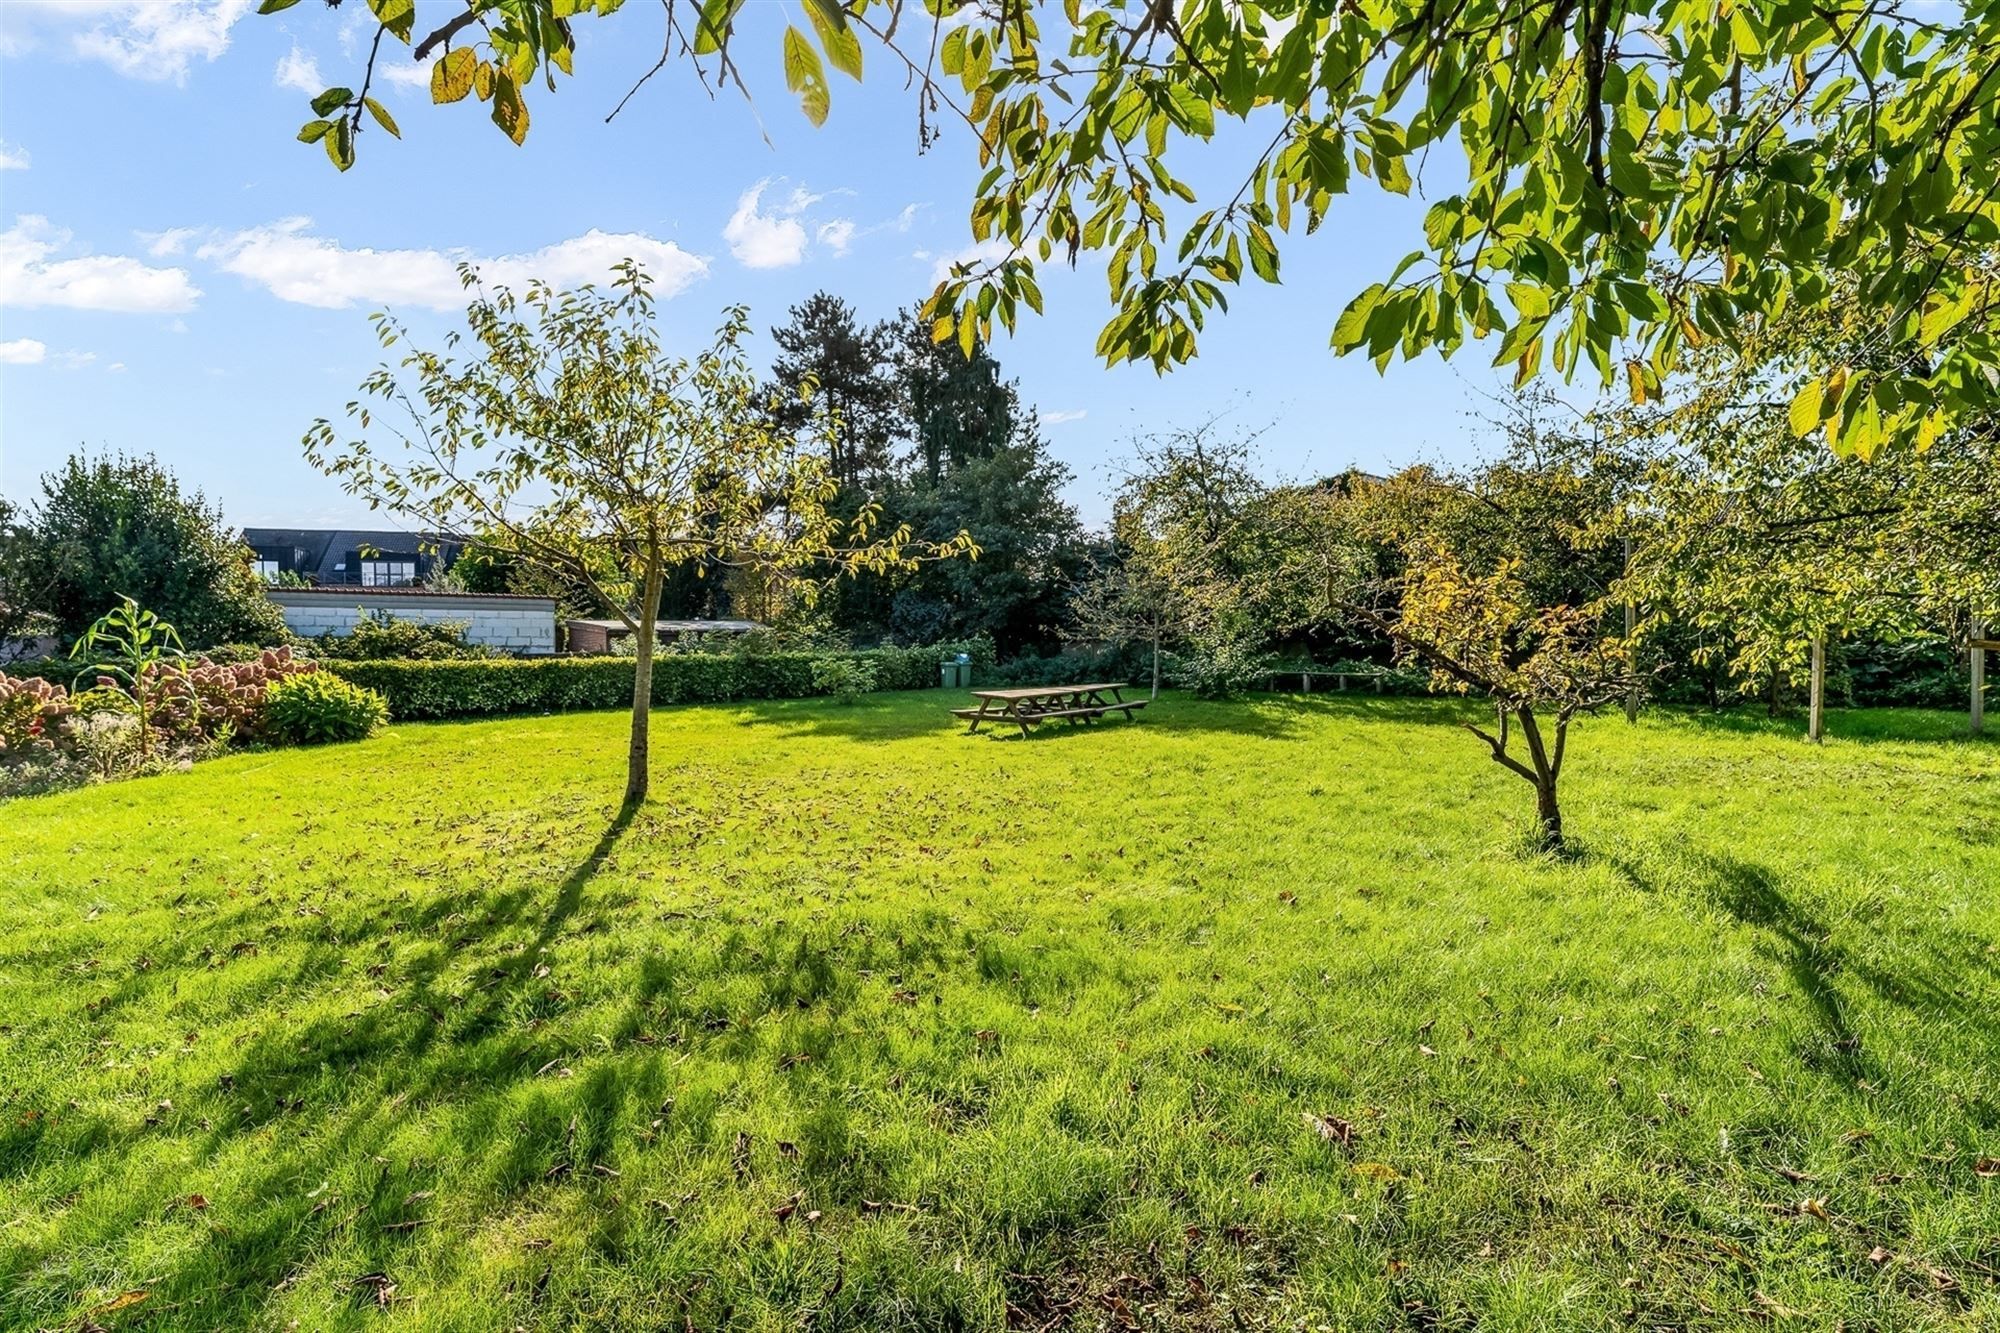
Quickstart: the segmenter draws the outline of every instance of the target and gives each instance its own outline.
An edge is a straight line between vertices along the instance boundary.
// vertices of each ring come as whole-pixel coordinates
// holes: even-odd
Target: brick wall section
[[[464,594],[419,594],[404,592],[377,592],[361,588],[314,590],[272,588],[267,593],[280,608],[289,630],[303,638],[348,634],[364,612],[429,623],[456,621],[468,623],[468,641],[519,656],[547,655],[556,652],[555,605],[552,599]]]
[[[610,652],[610,633],[605,627],[574,620],[567,625],[568,648],[572,653],[601,654]]]

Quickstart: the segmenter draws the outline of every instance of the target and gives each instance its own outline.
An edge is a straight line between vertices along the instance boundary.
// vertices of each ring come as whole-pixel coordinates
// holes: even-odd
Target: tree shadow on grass
[[[1989,986],[1997,969],[1987,945],[1934,925],[1915,937],[1884,924],[1876,931],[1902,954],[1889,967],[1836,940],[1834,928],[1787,890],[1777,875],[1759,864],[1712,852],[1668,853],[1683,869],[1679,886],[1664,883],[1661,876],[1628,859],[1607,858],[1620,875],[1645,892],[1662,895],[1682,885],[1759,935],[1808,1003],[1821,1040],[1799,1050],[1800,1063],[1852,1087],[1859,1081],[1882,1087],[1885,1074],[1870,1052],[1843,983],[1857,983],[1878,999],[1897,1006],[1919,1022],[1934,1027],[1945,1044],[1961,1049],[1967,1062],[1984,1065],[2000,1059],[2000,1010],[1980,998],[1979,987]]]
[[[1258,693],[1225,700],[1204,700],[1176,690],[1149,701],[1143,689],[1133,689],[1129,697],[1149,703],[1132,718],[1141,728],[1176,734],[1208,733],[1287,740],[1304,738],[1310,722],[1332,720],[1393,725],[1457,728],[1485,711],[1462,700],[1389,696],[1360,691],[1307,695]],[[822,700],[772,702],[747,705],[739,726],[775,730],[783,737],[824,736],[880,742],[935,736],[977,737],[1019,742],[1024,739],[1017,724],[1005,721],[985,722],[975,734],[950,710],[973,705],[969,697],[943,690],[866,696],[850,706]],[[1034,726],[1026,742],[1043,745],[1064,736],[1126,726],[1127,718],[1115,712],[1095,721],[1048,720]]]

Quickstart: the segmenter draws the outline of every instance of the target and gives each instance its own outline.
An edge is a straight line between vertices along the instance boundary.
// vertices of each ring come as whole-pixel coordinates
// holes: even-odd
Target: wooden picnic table
[[[983,722],[1008,723],[1019,726],[1024,738],[1038,722],[1060,718],[1073,725],[1090,723],[1110,713],[1122,711],[1129,720],[1150,701],[1142,699],[1125,700],[1122,691],[1130,686],[1125,682],[1101,682],[1074,685],[978,689],[969,692],[980,701],[977,707],[952,709],[954,715],[969,720],[968,734],[976,732]]]

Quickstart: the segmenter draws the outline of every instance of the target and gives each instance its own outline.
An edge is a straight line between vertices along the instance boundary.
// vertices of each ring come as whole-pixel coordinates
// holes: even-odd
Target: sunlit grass
[[[1838,714],[1822,749],[1783,724],[1673,716],[1584,726],[1566,780],[1572,859],[1525,854],[1529,788],[1484,760],[1453,705],[1356,697],[1156,706],[1142,721],[998,742],[961,736],[940,693],[659,712],[654,801],[621,822],[622,720],[615,713],[397,729],[360,746],[243,755],[167,776],[0,807],[0,1326],[182,1328],[946,1328],[1731,1328],[1769,1319],[1820,1328],[1983,1328],[2000,1318],[2000,1179],[1979,1174],[2000,1140],[2000,745],[1962,741],[1945,714]]]

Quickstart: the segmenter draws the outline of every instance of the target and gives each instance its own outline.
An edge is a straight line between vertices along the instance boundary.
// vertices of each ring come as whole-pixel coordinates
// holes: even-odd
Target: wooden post
[[[1983,732],[1985,672],[1985,650],[1986,627],[1984,621],[1974,621],[1971,628],[1971,637],[1973,644],[1970,650],[1970,688],[1969,729],[1971,734],[1978,735]]]
[[[1625,698],[1625,714],[1628,724],[1636,723],[1639,710],[1639,688],[1635,670],[1633,679],[1628,686]],[[1630,643],[1636,628],[1636,606],[1628,599],[1624,605],[1624,631],[1629,651]],[[1624,567],[1629,570],[1631,550],[1631,539],[1627,535],[1623,540],[1623,555]]]
[[[1809,717],[1808,733],[1809,740],[1816,744],[1822,742],[1824,717],[1824,648],[1825,640],[1823,632],[1818,632],[1813,639],[1811,649]]]

